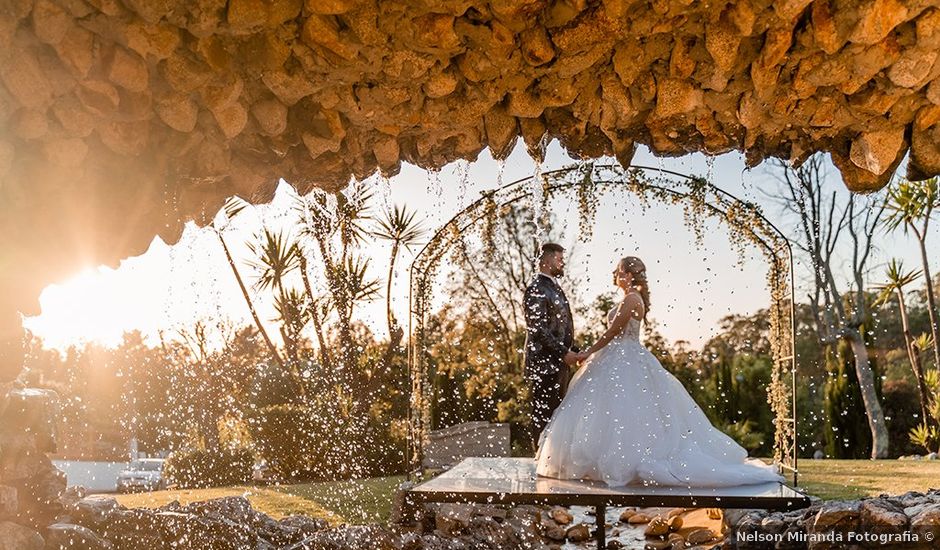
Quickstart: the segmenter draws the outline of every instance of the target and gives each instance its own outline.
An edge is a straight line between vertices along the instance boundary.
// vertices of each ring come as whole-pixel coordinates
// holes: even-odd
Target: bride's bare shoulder
[[[645,308],[645,303],[639,293],[631,292],[626,295],[621,303],[621,308],[634,313],[638,313],[641,318],[643,311]]]
[[[622,304],[628,305],[632,306],[638,304],[642,306],[644,302],[642,297],[639,293],[635,292],[631,292],[626,294],[622,301]]]

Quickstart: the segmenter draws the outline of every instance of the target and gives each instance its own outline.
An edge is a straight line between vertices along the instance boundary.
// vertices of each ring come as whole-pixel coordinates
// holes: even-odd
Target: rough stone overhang
[[[909,149],[912,178],[940,173],[940,8],[925,0],[754,0],[701,2],[692,0],[468,0],[443,2],[339,0],[0,0],[0,263],[1,311],[32,310],[39,288],[82,264],[108,262],[143,251],[154,235],[175,243],[186,219],[206,223],[227,195],[237,193],[254,202],[268,201],[280,176],[304,191],[316,186],[334,188],[378,170],[394,175],[403,160],[431,169],[458,158],[472,159],[488,145],[497,157],[507,154],[519,135],[533,149],[544,133],[559,139],[571,153],[591,157],[609,153],[628,161],[637,142],[662,155],[743,150],[752,165],[769,156],[800,160],[817,151],[829,151],[849,188],[862,192],[882,187]]]

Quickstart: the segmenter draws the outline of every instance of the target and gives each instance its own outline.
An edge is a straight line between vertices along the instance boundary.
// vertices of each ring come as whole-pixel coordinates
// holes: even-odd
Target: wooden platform
[[[418,485],[409,491],[409,500],[415,505],[426,502],[465,502],[515,504],[578,505],[595,507],[597,522],[602,523],[607,506],[711,508],[734,508],[790,510],[808,507],[811,503],[808,496],[780,482],[774,482],[718,488],[708,487],[645,487],[641,485],[610,487],[602,482],[561,480],[536,476],[534,458],[467,458],[449,470],[432,479]],[[605,548],[604,529],[601,524],[596,530],[599,548]]]

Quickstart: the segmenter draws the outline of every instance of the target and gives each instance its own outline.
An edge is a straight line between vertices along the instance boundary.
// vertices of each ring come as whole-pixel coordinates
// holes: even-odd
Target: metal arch
[[[481,197],[466,207],[441,226],[416,255],[409,270],[409,339],[407,354],[412,393],[409,397],[408,436],[408,454],[406,464],[409,474],[419,472],[426,432],[424,379],[428,374],[418,353],[425,354],[424,338],[426,306],[422,298],[421,311],[416,310],[416,283],[426,285],[428,277],[453,244],[446,242],[456,226],[458,233],[477,224],[486,217],[486,212],[472,215],[490,200],[498,206],[504,206],[532,196],[528,190],[521,190],[522,185],[533,180],[537,176],[529,176],[507,184],[499,188],[483,192]],[[748,231],[773,262],[784,260],[787,264],[789,295],[789,337],[787,341],[789,354],[782,357],[774,357],[774,369],[781,363],[789,363],[791,392],[790,418],[778,419],[792,426],[792,439],[788,449],[782,449],[789,457],[783,456],[779,466],[792,472],[794,486],[798,481],[797,458],[798,450],[795,327],[795,278],[792,246],[786,235],[769,220],[756,205],[740,199],[706,180],[666,169],[640,165],[631,165],[625,168],[615,164],[587,164],[592,176],[599,170],[609,170],[610,177],[591,180],[594,185],[636,185],[645,189],[655,189],[681,199],[691,197],[691,190],[679,190],[634,179],[637,172],[665,175],[687,182],[696,180],[717,198],[733,205],[743,205],[759,218],[765,231],[762,237],[754,227],[737,228]],[[583,166],[570,166],[540,174],[542,179],[584,172]],[[562,181],[545,186],[545,192],[548,196],[554,191],[577,186],[580,181]],[[728,211],[705,199],[703,203],[712,214],[724,214]],[[420,350],[416,349],[415,329],[421,330]],[[775,415],[775,441],[781,436]],[[445,245],[435,252],[434,248],[441,243]],[[416,326],[415,315],[421,315]],[[500,196],[511,193],[517,193],[504,198]],[[775,315],[779,318],[781,313],[778,309]],[[428,257],[424,257],[430,252],[435,253]]]

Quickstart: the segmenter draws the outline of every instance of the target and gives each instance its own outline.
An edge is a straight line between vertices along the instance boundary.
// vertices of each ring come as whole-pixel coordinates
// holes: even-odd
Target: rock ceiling
[[[340,187],[352,176],[397,172],[402,160],[430,168],[461,158],[472,159],[487,145],[497,157],[507,155],[519,135],[533,151],[544,133],[559,139],[572,154],[591,157],[610,153],[629,161],[636,143],[646,144],[658,155],[744,151],[750,164],[772,156],[798,161],[817,151],[828,151],[850,190],[865,191],[881,188],[909,150],[909,176],[922,177],[940,173],[940,11],[936,0],[767,0],[715,1],[675,0],[451,0],[442,2],[339,0],[0,0],[0,286],[8,290],[4,309],[30,307],[40,286],[82,265],[141,253],[155,234],[175,243],[186,219],[206,223],[227,195],[237,193],[254,202],[268,201],[280,176],[302,190]]]

